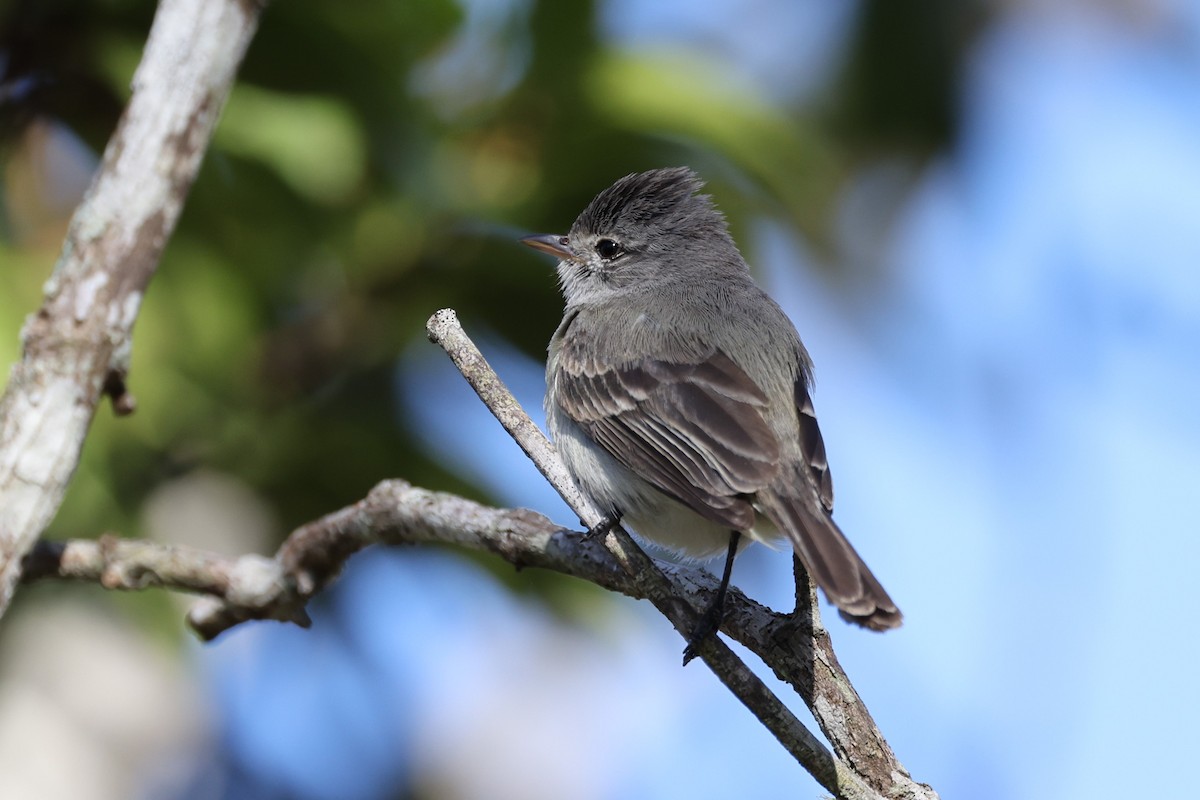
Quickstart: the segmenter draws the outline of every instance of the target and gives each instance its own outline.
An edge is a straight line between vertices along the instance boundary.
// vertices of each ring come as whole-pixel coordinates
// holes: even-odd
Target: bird
[[[834,486],[812,400],[812,362],[791,320],[756,282],[699,175],[685,166],[628,174],[597,195],[579,215],[566,235],[534,234],[520,241],[555,257],[565,313],[548,346],[545,406],[548,428],[563,461],[582,493],[607,513],[607,525],[626,524],[643,541],[698,561],[726,554],[719,590],[690,635],[685,664],[704,638],[719,630],[734,559],[745,542],[788,542],[809,575],[847,622],[882,632],[900,626],[902,613],[832,518]]]

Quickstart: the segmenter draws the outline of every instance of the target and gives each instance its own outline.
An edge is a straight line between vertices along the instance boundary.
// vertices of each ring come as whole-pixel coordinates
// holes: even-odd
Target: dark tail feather
[[[901,612],[828,514],[816,507],[816,496],[808,501],[771,489],[758,492],[757,498],[764,511],[792,543],[796,552],[810,575],[832,603],[839,608],[841,616],[848,621],[875,631],[882,631],[898,627],[902,620]]]

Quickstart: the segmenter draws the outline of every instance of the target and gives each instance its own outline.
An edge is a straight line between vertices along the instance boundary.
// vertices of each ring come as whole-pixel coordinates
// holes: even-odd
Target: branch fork
[[[89,581],[117,591],[164,587],[203,595],[187,616],[190,625],[207,641],[248,619],[273,619],[309,626],[306,603],[334,580],[350,555],[371,544],[449,543],[498,555],[516,566],[549,568],[654,604],[686,638],[717,583],[706,571],[655,562],[618,525],[597,537],[569,535],[535,511],[492,508],[396,480],[382,482],[359,502],[302,526],[290,535],[275,555],[228,557],[191,548],[105,536],[96,541],[38,542],[61,503],[97,406],[106,395],[118,416],[135,410],[127,385],[130,336],[146,288],[174,226],[264,5],[256,0],[161,0],[133,86],[132,96],[84,201],[76,212],[41,306],[21,331],[24,349],[0,401],[0,617],[6,611],[18,580],[55,579]],[[934,790],[912,780],[893,754],[838,663],[819,615],[814,589],[802,571],[797,572],[797,611],[778,615],[731,589],[722,631],[755,653],[806,702],[833,749],[826,747],[717,636],[704,638],[697,649],[702,660],[827,791],[847,800],[937,800]],[[545,436],[521,409],[447,308],[434,314],[426,329],[588,529],[595,529],[605,516],[580,494]]]

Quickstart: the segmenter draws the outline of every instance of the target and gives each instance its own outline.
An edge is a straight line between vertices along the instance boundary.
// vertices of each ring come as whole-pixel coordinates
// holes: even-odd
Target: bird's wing
[[[816,417],[807,382],[802,375],[797,377],[795,384],[795,396],[798,414],[801,450],[809,471],[816,485],[821,503],[827,513],[832,513],[834,500],[832,480],[822,436]]]
[[[612,457],[659,489],[709,519],[734,529],[747,530],[754,524],[754,511],[747,496],[771,482],[778,470],[779,444],[762,416],[768,400],[759,387],[726,354],[714,349],[705,357],[681,363],[648,357],[602,371],[564,351],[556,375],[556,401],[563,412]]]

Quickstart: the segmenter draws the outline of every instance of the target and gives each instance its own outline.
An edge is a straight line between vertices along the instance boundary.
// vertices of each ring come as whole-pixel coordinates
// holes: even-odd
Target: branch
[[[273,559],[252,555],[230,558],[190,548],[106,536],[97,541],[41,542],[26,560],[23,578],[27,582],[51,578],[96,582],[109,589],[128,590],[162,587],[208,595],[190,611],[189,622],[206,641],[250,619],[273,619],[309,625],[305,603],[334,580],[350,555],[369,545],[447,544],[496,555],[519,567],[539,567],[566,574],[638,599],[648,599],[637,581],[600,540],[565,531],[545,517],[532,511],[489,508],[458,496],[421,489],[398,479],[380,483],[361,501],[302,526],[290,535]],[[775,613],[731,588],[725,632],[769,664],[780,677],[798,686],[830,667],[823,653],[816,660],[790,616]],[[803,765],[817,761],[821,783],[842,781],[841,788],[825,787],[843,798],[876,798],[849,769],[817,744]],[[716,590],[716,579],[705,571],[675,564],[655,564],[681,597],[698,606]],[[931,799],[937,796],[902,773],[893,776],[896,787],[912,786],[889,796]],[[829,677],[844,691],[854,692],[834,659]],[[828,702],[817,716],[853,715]]]
[[[702,642],[699,653],[709,667],[823,787],[840,797],[871,797],[875,791],[890,797],[935,798],[932,788],[914,782],[896,758],[840,666],[820,618],[814,586],[796,560],[798,590],[796,614],[783,618],[735,593],[722,629],[758,655],[802,696],[837,755],[836,759],[796,718],[787,707],[715,635]],[[521,408],[462,329],[453,310],[443,309],[432,316],[427,326],[430,338],[444,349],[487,406],[590,530],[602,520],[603,514],[580,494],[551,444]],[[679,573],[653,562],[618,525],[605,536],[604,545],[629,579],[630,585],[613,589],[649,599],[686,639],[694,627],[698,607],[708,607],[708,598],[697,604],[694,575],[683,585],[674,585],[666,573]],[[706,595],[714,589],[707,578],[701,593]]]
[[[346,560],[368,545],[448,544],[497,555],[518,567],[541,567],[586,580],[605,588],[654,603],[686,637],[698,609],[706,607],[716,587],[716,578],[704,570],[652,561],[619,527],[602,540],[565,531],[535,511],[490,508],[451,494],[432,492],[394,479],[377,485],[363,500],[298,528],[286,539],[273,559],[255,555],[230,558],[188,548],[105,537],[95,541],[41,542],[25,561],[25,580],[53,578],[95,581],[110,589],[139,589],[160,586],[206,595],[189,613],[189,623],[206,641],[249,619],[275,619],[307,626],[306,602],[335,580]],[[801,569],[797,574],[797,610],[791,614],[777,614],[731,588],[722,631],[757,655],[804,699],[834,750],[827,750],[721,641],[713,637],[700,652],[709,667],[827,790],[841,798],[900,798],[937,800],[933,789],[913,781],[895,757],[839,665],[820,618],[814,586]],[[462,330],[452,312],[440,312],[430,322],[431,335],[444,346],[477,390],[547,477],[570,498],[580,498],[553,449],[520,408]],[[575,507],[586,525],[600,517],[597,510],[581,502]]]
[[[74,216],[40,310],[29,317],[22,332],[23,358],[12,369],[7,391],[0,401],[0,617],[9,606],[24,556],[56,514],[78,461],[86,433],[102,396],[109,395],[118,414],[132,412],[134,404],[125,387],[131,345],[130,336],[145,289],[172,232],[242,58],[256,28],[259,6],[250,0],[163,0],[153,23],[142,60],[133,78],[132,97],[105,151],[98,173]]]
[[[444,309],[434,314],[426,326],[431,339],[442,347],[501,424],[509,432],[589,530],[602,523],[605,515],[579,492],[551,444],[515,400],[462,329],[453,310]],[[839,785],[851,779],[840,780],[832,755],[719,638],[710,636],[700,643],[698,653],[723,683],[758,717],[779,741],[827,789],[838,794]],[[700,616],[638,545],[617,525],[604,536],[604,546],[629,579],[637,596],[648,598],[686,638]]]
[[[131,591],[160,587],[215,596],[243,608],[261,608],[278,604],[289,591],[289,583],[280,564],[273,559],[255,555],[228,557],[189,547],[126,539],[106,535],[97,540],[75,540],[64,542],[39,541],[24,561],[21,579],[27,583],[49,578],[98,583],[106,589]],[[309,621],[303,609],[285,619],[306,627]],[[283,612],[277,612],[275,618],[284,619]]]

